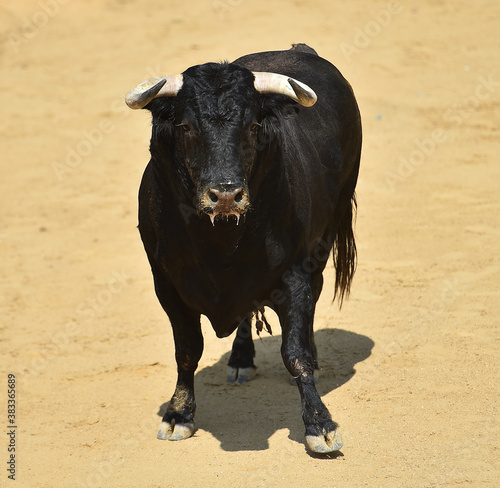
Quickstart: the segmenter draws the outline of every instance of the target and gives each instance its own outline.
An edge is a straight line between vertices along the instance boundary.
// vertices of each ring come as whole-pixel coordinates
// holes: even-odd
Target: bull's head
[[[302,106],[311,107],[317,100],[313,90],[299,81],[280,74],[264,72],[252,72],[244,68],[231,64],[208,63],[190,68],[182,74],[149,79],[134,88],[126,95],[126,103],[131,109],[148,108],[153,115],[152,157],[160,161],[168,159],[184,166],[172,169],[185,182],[193,187],[199,211],[206,213],[214,223],[217,217],[234,215],[238,221],[250,206],[248,182],[253,169],[258,149],[258,134],[266,116],[261,98],[262,94],[282,94]]]

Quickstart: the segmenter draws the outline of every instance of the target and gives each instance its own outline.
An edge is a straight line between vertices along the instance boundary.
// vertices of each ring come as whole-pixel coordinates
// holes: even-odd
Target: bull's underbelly
[[[242,268],[234,269],[229,272],[220,271],[208,274],[197,268],[184,269],[182,277],[176,285],[177,291],[185,303],[194,310],[208,317],[218,337],[224,337],[230,335],[237,327],[242,320],[253,311],[264,305],[272,305],[271,298],[278,294],[276,280],[271,276]]]

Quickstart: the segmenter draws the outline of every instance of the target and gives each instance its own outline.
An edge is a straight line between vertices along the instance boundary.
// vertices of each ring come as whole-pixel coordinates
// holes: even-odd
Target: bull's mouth
[[[216,213],[204,209],[203,211],[207,214],[211,221],[211,222],[214,227],[217,222],[224,221],[229,222],[235,220],[237,226],[239,225],[240,219],[244,217],[244,213],[242,213],[235,211],[226,213],[220,212]]]

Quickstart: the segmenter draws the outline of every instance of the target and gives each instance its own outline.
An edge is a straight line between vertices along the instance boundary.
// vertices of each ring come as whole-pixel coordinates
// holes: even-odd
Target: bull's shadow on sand
[[[292,386],[289,375],[284,366],[280,354],[281,336],[266,336],[255,340],[257,375],[253,381],[240,385],[229,384],[226,380],[229,351],[222,356],[216,364],[199,370],[195,376],[195,391],[197,404],[196,425],[200,431],[208,431],[219,440],[222,450],[229,451],[267,450],[269,446],[269,438],[278,430],[289,429],[289,439],[304,444],[304,426],[302,422],[300,397],[296,386]],[[322,397],[349,381],[356,372],[354,366],[370,356],[374,343],[369,337],[339,329],[322,329],[315,332],[315,341],[317,346],[320,371],[317,387],[319,393]],[[330,398],[325,403],[329,409],[333,419],[336,420],[336,410],[342,407]],[[158,415],[163,416],[167,406],[166,402],[160,408]]]

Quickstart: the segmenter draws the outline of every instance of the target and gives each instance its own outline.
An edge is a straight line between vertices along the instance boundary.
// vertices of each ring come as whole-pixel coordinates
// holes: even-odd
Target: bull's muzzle
[[[240,218],[247,210],[249,206],[249,201],[247,192],[243,187],[233,188],[219,188],[210,188],[205,191],[201,200],[201,208],[210,218],[214,226],[216,218],[223,217],[227,219],[232,215],[235,216],[238,224]]]

